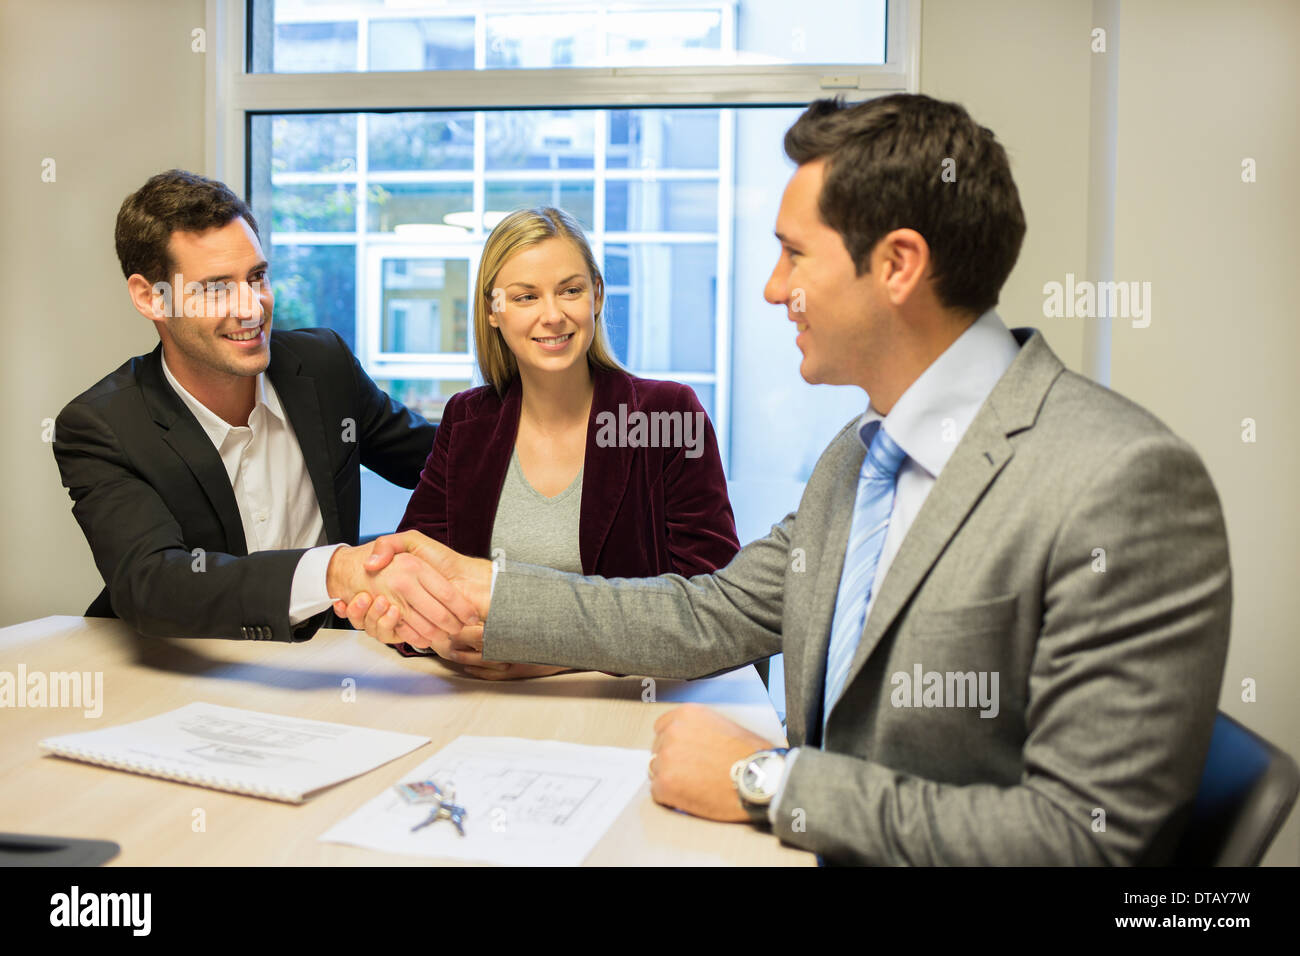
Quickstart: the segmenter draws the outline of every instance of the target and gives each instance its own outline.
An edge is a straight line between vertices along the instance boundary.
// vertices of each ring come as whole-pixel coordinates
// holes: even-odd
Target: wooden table
[[[144,639],[116,620],[59,616],[0,629],[0,671],[103,673],[102,716],[87,717],[81,708],[0,708],[0,831],[113,840],[123,847],[115,865],[403,865],[456,864],[319,842],[318,836],[459,735],[509,736],[650,749],[655,719],[667,709],[688,701],[709,705],[769,740],[785,741],[776,713],[753,667],[694,682],[657,679],[651,703],[642,678],[579,673],[515,682],[488,682],[461,676],[440,660],[404,658],[357,631],[323,630],[305,644],[210,640]],[[367,774],[320,792],[299,806],[186,785],[44,755],[37,744],[46,737],[90,730],[153,716],[196,701],[428,736],[432,742]],[[815,865],[815,858],[745,824],[725,824],[697,819],[653,803],[647,782],[586,860],[587,865]],[[196,810],[203,810],[203,830],[195,832]]]

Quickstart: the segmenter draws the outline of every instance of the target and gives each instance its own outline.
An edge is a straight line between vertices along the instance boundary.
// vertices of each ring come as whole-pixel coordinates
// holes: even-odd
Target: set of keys
[[[454,804],[454,788],[448,784],[442,786],[431,780],[400,784],[394,788],[406,802],[414,804],[426,804],[430,806],[429,816],[423,821],[411,828],[411,832],[419,831],[441,819],[448,819],[455,827],[462,838],[465,834],[463,822],[466,814],[465,808]]]

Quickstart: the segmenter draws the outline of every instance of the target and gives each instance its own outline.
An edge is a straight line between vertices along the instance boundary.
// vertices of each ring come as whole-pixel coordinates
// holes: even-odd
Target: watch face
[[[739,782],[739,787],[743,795],[752,802],[763,803],[770,801],[776,790],[783,761],[779,754],[764,754],[748,762]]]

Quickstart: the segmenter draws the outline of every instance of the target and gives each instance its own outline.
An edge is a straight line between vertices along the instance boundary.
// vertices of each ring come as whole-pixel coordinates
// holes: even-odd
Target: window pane
[[[611,231],[717,232],[717,182],[672,181],[650,182],[609,180],[606,184],[606,210],[605,229]]]
[[[620,359],[632,369],[691,371],[713,371],[717,303],[716,246],[712,244],[633,243],[608,245],[605,254],[607,297],[605,315],[612,345]]]
[[[451,18],[371,20],[369,26],[369,70],[376,71],[443,70],[474,70],[475,22],[473,17]]]
[[[371,171],[397,171],[439,169],[473,169],[474,123],[472,112],[421,113],[367,114],[368,165]]]
[[[277,23],[275,27],[274,70],[281,73],[355,71],[357,67],[357,25],[355,21],[336,22]]]
[[[583,182],[557,181],[526,182],[506,181],[502,182],[487,182],[485,189],[486,206],[489,212],[508,212],[519,207],[556,206],[571,214],[589,232],[594,226],[594,184],[590,181]]]
[[[265,138],[267,124],[270,124],[271,148],[270,166],[274,172],[334,172],[356,169],[357,143],[357,118],[355,114],[321,114],[317,115],[297,115],[253,116],[254,141]]]
[[[486,169],[592,169],[594,164],[596,111],[553,110],[524,112],[514,111],[489,112],[485,116]]]
[[[471,380],[403,379],[376,379],[376,384],[391,397],[432,421],[440,421],[447,400],[455,394],[472,386]]]
[[[684,65],[691,63],[713,65],[721,62],[723,16],[721,10],[701,10],[681,9],[638,12],[611,12],[607,18],[607,48],[608,62],[639,66]]]
[[[493,69],[510,68],[551,68],[595,65],[600,62],[598,18],[593,14],[557,13],[553,14],[514,14],[486,16],[486,66]]]
[[[356,350],[356,262],[355,247],[351,245],[281,245],[272,245],[269,262],[275,299],[273,314],[273,327],[281,329],[325,327],[333,329],[341,335],[351,349]]]
[[[287,185],[274,187],[272,203],[273,214],[272,227],[276,233],[288,232],[353,231],[355,227],[355,187],[342,184],[324,185]]]
[[[393,232],[398,226],[417,225],[447,226],[448,215],[473,213],[473,187],[471,182],[459,183],[373,183],[368,187],[367,228],[369,232]]]
[[[253,0],[249,24],[252,71],[259,72],[383,70],[499,70],[637,66],[642,67],[726,66],[841,63],[878,65],[885,62],[886,0],[739,0],[733,3],[680,0],[624,0],[603,4],[574,0],[537,0],[508,4],[493,0],[337,0],[328,4],[313,0]],[[369,36],[362,58],[358,37]]]
[[[391,258],[383,262],[381,301],[381,351],[392,353],[466,353],[468,349],[468,318],[469,270],[467,260],[439,258]]]
[[[611,168],[666,169],[702,169],[717,168],[719,161],[718,132],[719,111],[707,109],[610,110],[607,165]]]
[[[691,386],[709,418],[711,422],[716,422],[717,417],[714,408],[714,395],[715,389],[713,385],[697,383],[692,383]]]

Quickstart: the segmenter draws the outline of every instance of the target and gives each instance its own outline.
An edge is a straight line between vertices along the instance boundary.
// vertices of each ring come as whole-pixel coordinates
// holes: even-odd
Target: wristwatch
[[[790,748],[779,748],[759,751],[735,762],[731,769],[731,777],[736,787],[741,804],[749,814],[752,822],[764,825],[769,824],[768,811],[783,778],[785,766],[785,757]]]

